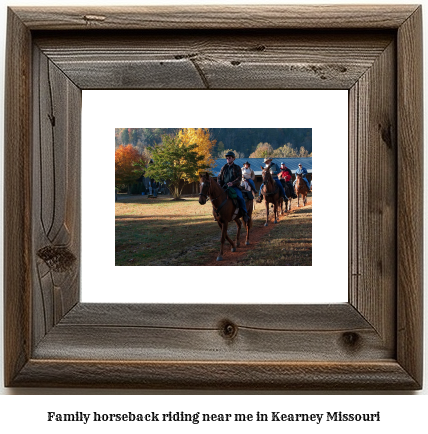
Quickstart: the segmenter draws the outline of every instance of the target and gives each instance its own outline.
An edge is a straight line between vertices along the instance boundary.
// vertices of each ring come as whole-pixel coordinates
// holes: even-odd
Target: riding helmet
[[[230,151],[228,151],[225,155],[225,157],[232,156],[230,157],[236,158],[234,152]]]

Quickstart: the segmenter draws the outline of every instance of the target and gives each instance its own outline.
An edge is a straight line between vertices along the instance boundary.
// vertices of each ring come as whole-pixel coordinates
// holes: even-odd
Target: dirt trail
[[[267,227],[264,226],[265,218],[262,222],[258,221],[254,224],[250,232],[250,245],[245,245],[245,228],[242,227],[240,239],[241,243],[236,252],[231,252],[230,245],[226,240],[224,246],[223,261],[218,261],[214,258],[203,265],[208,266],[233,266],[245,261],[245,258],[249,251],[255,248],[262,238],[264,237],[276,226],[273,222],[273,209],[269,214],[269,223]],[[301,206],[297,208],[297,201],[293,200],[293,204],[291,210],[284,214],[279,216],[278,220],[278,224],[284,224],[285,219],[299,209],[305,209]],[[308,195],[308,205],[312,205],[312,197]],[[264,203],[255,206],[258,207],[265,206]],[[218,244],[218,252],[220,249],[220,241]]]

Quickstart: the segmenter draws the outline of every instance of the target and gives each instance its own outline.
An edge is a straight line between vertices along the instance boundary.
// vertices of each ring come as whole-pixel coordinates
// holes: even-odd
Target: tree
[[[302,146],[300,147],[299,156],[301,158],[306,158],[313,155],[309,155],[309,152]]]
[[[265,142],[265,143],[260,142],[257,146],[255,150],[252,154],[250,154],[249,158],[264,158],[271,157],[273,153],[274,152],[272,147],[269,143]]]
[[[184,146],[187,146],[195,144],[196,145],[195,150],[199,156],[202,156],[203,158],[200,162],[200,169],[214,166],[214,160],[211,154],[213,148],[216,143],[216,140],[210,140],[210,133],[209,129],[205,128],[182,128],[178,133],[178,138]]]
[[[132,144],[135,146],[137,145],[139,138],[139,129],[131,129],[131,136],[130,136]]]
[[[224,153],[225,148],[224,144],[221,140],[217,145],[216,154],[217,156],[220,155],[224,156],[225,151]],[[223,157],[219,157],[217,158],[221,158]]]
[[[273,152],[272,157],[277,158],[296,158],[299,156],[295,149],[294,149],[290,143],[288,143],[283,145],[283,146],[278,148]]]
[[[182,191],[185,184],[198,180],[198,170],[203,170],[209,168],[203,161],[205,157],[198,154],[196,144],[187,145],[180,140],[178,136],[172,136],[164,135],[162,138],[162,143],[149,148],[152,156],[153,164],[149,164],[144,175],[151,178],[158,182],[165,180],[169,182],[169,187],[174,199],[179,199]]]
[[[115,186],[127,185],[128,186],[136,182],[139,177],[144,173],[144,169],[147,161],[138,150],[130,144],[126,146],[122,145],[121,144],[115,152]]]
[[[124,128],[122,132],[121,137],[122,144],[126,146],[127,145],[130,143],[130,139],[129,132],[128,128]]]

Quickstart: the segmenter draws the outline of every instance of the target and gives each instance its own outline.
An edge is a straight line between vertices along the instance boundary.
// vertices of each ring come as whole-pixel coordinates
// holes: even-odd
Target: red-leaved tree
[[[144,172],[147,160],[138,150],[130,144],[126,146],[120,145],[115,152],[115,187],[134,184],[141,176]]]

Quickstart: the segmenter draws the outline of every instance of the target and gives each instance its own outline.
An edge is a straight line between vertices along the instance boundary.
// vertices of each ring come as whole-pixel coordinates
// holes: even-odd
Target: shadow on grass
[[[190,208],[186,206],[181,215],[180,208],[174,209],[167,207],[163,208],[155,206],[153,210],[143,207],[146,211],[137,206],[130,209],[128,214],[118,206],[117,210],[121,214],[116,217],[115,235],[116,241],[116,265],[121,266],[170,265],[204,265],[210,257],[215,257],[219,251],[220,230],[212,215],[212,208],[208,206],[201,209],[195,197],[190,202]],[[305,207],[296,210],[282,219],[271,231],[274,236],[262,241],[253,262],[246,261],[244,265],[308,265],[311,261],[311,239],[312,235],[311,208]],[[281,242],[285,240],[289,245],[293,245],[293,253],[299,257],[289,258],[282,250],[284,245],[269,244],[273,239]],[[253,226],[262,227],[265,218],[263,210],[259,209],[252,214],[255,218]],[[236,223],[229,223],[228,234],[233,240],[236,236]],[[258,263],[257,255],[262,253],[267,260],[262,264]],[[241,233],[241,243],[245,236],[244,228]],[[281,264],[277,264],[278,254],[281,259]],[[147,212],[147,215],[141,215],[137,212]],[[158,211],[164,209],[166,214]]]
[[[154,219],[149,221],[142,219],[133,219],[129,221],[122,220],[116,224],[115,236],[116,240],[116,265],[198,265],[206,262],[208,253],[214,254],[218,249],[221,232],[219,227],[212,217],[198,217],[194,218],[190,217],[175,219],[169,222],[168,219]],[[236,223],[230,223],[228,232],[229,236],[236,237]]]

